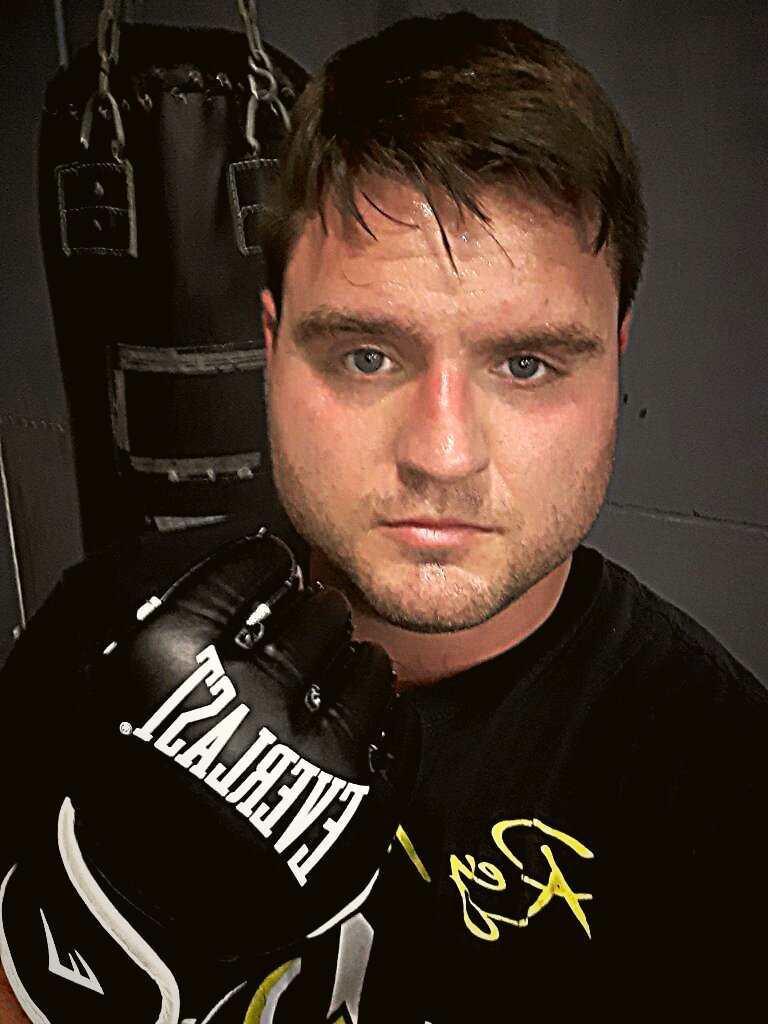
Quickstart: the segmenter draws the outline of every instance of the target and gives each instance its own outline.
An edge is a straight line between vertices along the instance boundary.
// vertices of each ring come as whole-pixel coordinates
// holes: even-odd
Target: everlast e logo
[[[241,703],[222,718],[217,717],[238,695],[225,672],[214,646],[210,644],[196,656],[199,667],[190,674],[141,727],[132,729],[124,723],[121,730],[147,742],[201,780],[236,807],[264,837],[271,838],[277,826],[280,833],[273,846],[282,855],[333,805],[334,814],[328,816],[323,823],[325,834],[311,851],[304,843],[289,857],[287,863],[300,885],[304,885],[309,874],[348,825],[370,787],[331,775],[300,756],[266,727],[261,728],[256,739],[230,767],[216,760],[252,709]],[[214,699],[207,705],[180,712],[166,725],[166,721],[193,690],[201,684],[205,685]],[[219,718],[206,733],[190,744],[180,735],[189,723]],[[288,770],[295,779],[277,790],[278,800],[270,806],[264,799]],[[155,738],[155,734],[162,725],[164,730]]]

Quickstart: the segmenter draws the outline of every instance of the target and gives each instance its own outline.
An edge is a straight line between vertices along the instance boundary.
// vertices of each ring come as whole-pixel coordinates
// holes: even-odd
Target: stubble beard
[[[512,524],[505,533],[495,569],[483,576],[454,563],[450,552],[431,551],[420,559],[376,565],[354,548],[354,534],[341,529],[321,504],[323,474],[301,472],[287,459],[271,426],[274,474],[278,495],[295,528],[322,560],[324,582],[343,591],[356,611],[375,616],[391,624],[412,632],[437,634],[455,632],[477,626],[501,612],[561,564],[572,554],[594,523],[604,499],[613,464],[616,436],[615,421],[613,430],[589,467],[584,468],[557,506],[551,506],[544,529],[532,529],[523,515],[508,514],[507,522]],[[368,495],[354,511],[377,507],[376,495]],[[402,507],[415,504],[403,499]],[[364,510],[362,520],[371,523]]]

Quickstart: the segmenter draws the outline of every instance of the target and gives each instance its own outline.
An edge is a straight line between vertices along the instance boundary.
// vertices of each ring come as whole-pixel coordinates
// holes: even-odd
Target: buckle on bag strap
[[[237,247],[241,254],[246,256],[262,254],[262,247],[259,238],[259,216],[266,207],[266,198],[269,186],[278,177],[278,162],[277,158],[251,157],[230,164],[228,168],[228,177],[230,200]]]
[[[133,170],[129,160],[123,159],[118,162],[78,162],[58,166],[55,171],[62,250],[66,256],[79,255],[137,256],[136,208]]]

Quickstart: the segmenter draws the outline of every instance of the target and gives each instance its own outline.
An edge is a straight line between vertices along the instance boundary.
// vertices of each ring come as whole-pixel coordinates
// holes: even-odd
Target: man
[[[289,524],[278,510],[259,519],[291,544],[309,576],[344,592],[353,610],[355,638],[383,646],[395,663],[402,704],[417,712],[421,734],[418,776],[372,891],[310,941],[273,950],[201,1020],[415,1022],[510,1020],[530,1011],[549,1021],[578,1008],[602,1019],[632,1019],[650,1006],[698,1008],[757,996],[750,935],[768,910],[759,872],[764,840],[768,698],[762,686],[700,627],[582,543],[603,501],[615,446],[618,376],[644,251],[644,214],[631,142],[603,92],[563,48],[518,24],[459,15],[402,22],[335,55],[298,101],[278,199],[266,239],[270,288],[263,294],[273,472]],[[11,683],[44,668],[29,638],[53,630],[58,665],[75,665],[79,650],[105,642],[119,617],[242,527],[232,524],[170,538],[143,538],[71,574],[5,672]]]

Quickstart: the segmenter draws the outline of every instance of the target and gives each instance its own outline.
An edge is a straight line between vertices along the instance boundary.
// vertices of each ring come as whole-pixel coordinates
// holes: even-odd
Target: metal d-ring
[[[304,698],[304,703],[308,710],[313,713],[319,711],[322,704],[321,692],[318,683],[312,683]]]
[[[242,627],[234,638],[234,642],[243,649],[250,651],[264,636],[265,628],[264,623],[257,623],[256,628],[246,625]]]

